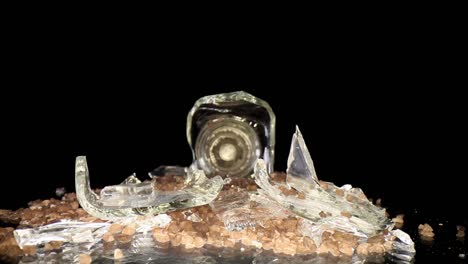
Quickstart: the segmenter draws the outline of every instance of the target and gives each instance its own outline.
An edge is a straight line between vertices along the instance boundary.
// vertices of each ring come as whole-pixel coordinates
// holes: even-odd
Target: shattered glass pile
[[[95,262],[108,263],[117,258],[124,263],[147,263],[153,261],[164,263],[267,263],[288,261],[294,263],[339,263],[345,257],[345,262],[362,263],[376,254],[403,263],[410,263],[415,255],[414,244],[408,235],[400,230],[393,230],[393,225],[385,214],[385,209],[373,205],[366,197],[361,189],[346,185],[338,187],[332,183],[320,181],[317,177],[311,157],[298,128],[293,136],[285,179],[275,180],[268,171],[268,166],[264,160],[257,159],[252,177],[258,187],[245,189],[229,188],[233,179],[216,176],[208,179],[195,165],[186,169],[185,181],[182,188],[169,191],[160,191],[155,180],[141,182],[133,175],[121,184],[106,187],[98,194],[92,191],[85,157],[78,157],[76,163],[76,192],[79,203],[89,214],[108,221],[101,223],[94,223],[74,221],[62,221],[37,228],[16,230],[15,237],[20,247],[36,246],[53,241],[63,241],[61,253],[53,255],[41,253],[40,258],[46,260],[57,259],[77,262],[87,253]],[[122,244],[123,258],[114,251],[106,251],[106,243],[111,241],[112,228],[116,223],[131,228],[129,232],[134,237],[126,246]]]

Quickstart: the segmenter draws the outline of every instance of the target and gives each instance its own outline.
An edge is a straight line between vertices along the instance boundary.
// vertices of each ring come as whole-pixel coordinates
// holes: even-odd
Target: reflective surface
[[[235,176],[246,177],[250,175],[253,169],[256,159],[260,158],[266,161],[268,171],[272,173],[274,162],[275,130],[275,116],[268,103],[247,93],[241,91],[237,92],[205,96],[196,101],[187,118],[187,139],[192,149],[195,163],[210,177],[216,175],[226,177]]]

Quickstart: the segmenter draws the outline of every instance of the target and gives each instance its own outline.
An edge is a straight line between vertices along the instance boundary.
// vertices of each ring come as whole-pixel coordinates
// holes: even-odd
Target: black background
[[[466,85],[466,72],[458,66],[462,59],[458,40],[447,35],[438,42],[433,42],[431,34],[386,31],[381,34],[373,29],[360,33],[341,24],[338,31],[314,37],[317,42],[306,42],[307,36],[293,33],[283,36],[284,44],[277,39],[255,43],[252,38],[239,38],[227,36],[214,42],[176,41],[159,46],[140,38],[132,45],[127,46],[108,35],[94,35],[79,39],[64,35],[62,42],[53,42],[43,34],[29,40],[35,43],[17,42],[2,74],[6,77],[2,94],[2,177],[0,183],[0,208],[14,209],[27,206],[28,200],[52,198],[58,186],[74,191],[74,162],[77,155],[87,155],[93,188],[118,183],[134,172],[143,180],[152,169],[162,165],[189,165],[192,157],[185,135],[187,113],[197,99],[204,95],[243,90],[269,102],[277,116],[276,170],[284,170],[295,125],[300,127],[315,163],[319,178],[340,185],[348,183],[362,188],[369,197],[383,199],[383,205],[389,207],[392,213],[419,210],[429,217],[448,218],[460,223],[466,220],[466,128],[466,99],[462,90]]]
[[[98,22],[85,15],[70,17],[75,23],[65,23],[69,14],[61,11],[62,19],[36,12],[42,17],[31,23],[17,16],[6,24],[2,36],[0,110],[1,153],[0,208],[13,209],[27,206],[28,201],[53,197],[58,186],[74,192],[74,162],[77,155],[87,155],[93,187],[117,184],[135,171],[141,180],[158,165],[189,165],[192,158],[185,134],[187,113],[198,98],[208,94],[244,90],[269,102],[277,116],[276,170],[284,170],[295,125],[299,125],[312,156],[319,178],[340,185],[348,183],[362,188],[369,198],[381,198],[392,215],[399,212],[407,214],[405,229],[417,242],[417,224],[428,222],[436,229],[435,247],[417,243],[417,262],[447,262],[446,255],[451,255],[454,263],[465,244],[455,241],[455,224],[468,225],[466,205],[467,146],[466,113],[466,42],[461,34],[464,16],[457,16],[453,7],[444,16],[443,11],[427,12],[422,5],[413,10],[404,7],[388,16],[381,14],[382,10],[364,11],[365,15],[344,9],[346,15],[337,14],[337,7],[323,18],[308,9],[291,19],[280,13],[252,10],[254,18],[266,12],[273,18],[242,27],[243,13],[228,18],[225,10],[217,12],[218,18],[207,18],[205,26],[197,23],[205,16],[189,10],[198,17],[187,22],[177,16],[166,19],[152,13],[131,21],[123,13],[104,10],[98,14],[115,14],[116,18]],[[217,23],[224,18],[232,25]]]

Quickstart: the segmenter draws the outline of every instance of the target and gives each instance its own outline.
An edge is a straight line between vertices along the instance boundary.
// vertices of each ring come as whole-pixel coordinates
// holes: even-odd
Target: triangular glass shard
[[[288,185],[296,189],[301,190],[305,188],[309,189],[309,188],[317,186],[319,184],[318,180],[312,159],[298,126],[296,126],[296,131],[293,136],[287,165],[287,181]]]

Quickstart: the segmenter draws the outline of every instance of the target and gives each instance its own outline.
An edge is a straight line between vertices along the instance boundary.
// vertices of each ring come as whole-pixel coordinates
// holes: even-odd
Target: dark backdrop
[[[315,163],[319,178],[340,185],[348,183],[362,188],[369,197],[383,199],[383,205],[391,208],[394,212],[417,209],[422,210],[430,217],[449,217],[459,222],[466,218],[465,182],[466,145],[464,125],[467,116],[463,113],[466,103],[460,93],[449,89],[457,86],[458,80],[453,79],[450,71],[441,72],[443,66],[418,68],[402,63],[390,66],[379,63],[358,67],[351,63],[337,67],[331,62],[315,69],[306,69],[299,65],[277,69],[265,68],[245,62],[227,69],[214,64],[209,69],[193,64],[182,69],[171,67],[162,70],[110,61],[69,69],[58,65],[43,71],[18,78],[19,83],[34,89],[24,89],[17,85],[12,94],[4,94],[3,168],[0,192],[0,208],[14,209],[26,206],[29,200],[53,197],[56,187],[64,187],[69,191],[74,191],[74,160],[77,155],[87,155],[93,187],[117,184],[135,171],[140,179],[147,177],[147,172],[161,165],[189,165],[192,158],[185,136],[186,116],[195,101],[206,94],[244,90],[269,102],[277,116],[276,169],[284,171],[291,139],[296,123],[300,127]]]

